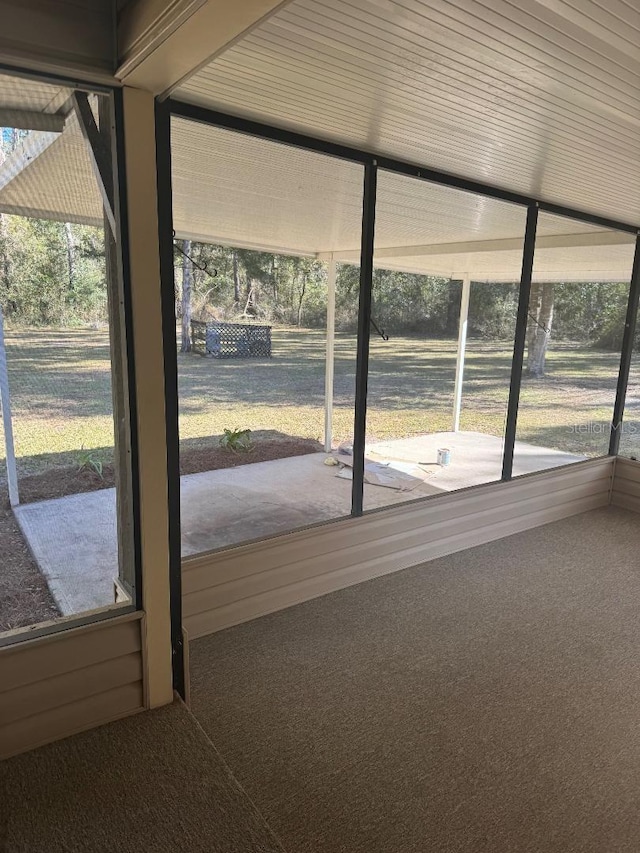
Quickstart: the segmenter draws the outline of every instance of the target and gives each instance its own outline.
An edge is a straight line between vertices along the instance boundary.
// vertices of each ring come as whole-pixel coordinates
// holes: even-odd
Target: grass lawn
[[[105,462],[112,458],[113,435],[107,331],[26,329],[6,332],[16,447],[21,474],[40,472],[52,466],[79,464],[83,447]],[[181,440],[189,447],[206,446],[227,427],[271,431],[275,434],[321,439],[323,434],[324,364],[324,334],[319,331],[274,329],[272,360],[214,360],[190,354],[178,355]],[[518,438],[548,447],[596,455],[607,451],[607,433],[615,392],[618,357],[613,354],[554,343],[548,357],[546,378],[523,381]],[[389,343],[372,337],[368,432],[371,440],[450,430],[456,347],[456,341],[394,337]],[[504,425],[511,359],[509,343],[468,341],[461,428],[501,435]],[[336,343],[334,439],[348,439],[352,432],[355,362],[355,337],[339,334]],[[622,449],[628,454],[640,453],[640,363],[634,363]]]

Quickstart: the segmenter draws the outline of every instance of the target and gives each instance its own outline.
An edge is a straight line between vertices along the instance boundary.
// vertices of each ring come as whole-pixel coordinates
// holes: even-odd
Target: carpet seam
[[[267,817],[263,814],[237,777],[218,749],[215,744],[194,713],[181,697],[177,697],[179,701],[207,741],[231,779],[246,798],[254,812],[255,816],[262,820],[271,833],[282,853],[290,853],[284,845],[280,837],[273,828]]]

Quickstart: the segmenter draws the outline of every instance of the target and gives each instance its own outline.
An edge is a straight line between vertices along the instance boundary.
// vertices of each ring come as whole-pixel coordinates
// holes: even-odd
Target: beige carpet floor
[[[193,711],[288,853],[636,853],[640,850],[640,517],[621,510],[603,508],[351,588],[191,643]]]
[[[198,853],[281,853],[282,849],[185,706],[177,704],[123,720],[31,752],[0,764],[0,853]]]

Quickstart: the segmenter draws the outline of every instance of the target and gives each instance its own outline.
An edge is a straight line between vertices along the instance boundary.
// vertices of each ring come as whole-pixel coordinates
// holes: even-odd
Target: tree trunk
[[[527,373],[530,377],[537,378],[543,377],[545,373],[545,359],[552,326],[554,305],[554,283],[549,283],[532,285],[530,308],[528,340]]]
[[[9,238],[5,214],[0,213],[0,281],[2,285],[2,289],[6,294],[9,290],[10,274],[10,265]]]
[[[275,254],[272,258],[272,267],[271,272],[272,280],[273,302],[273,306],[276,310],[278,306],[278,269],[277,262]]]
[[[233,273],[234,291],[234,302],[236,305],[240,303],[240,280],[238,266],[238,257],[237,253],[234,249],[232,252]]]
[[[448,296],[447,313],[445,333],[452,335],[457,333],[461,307],[461,282],[456,280],[449,283]]]
[[[533,361],[534,352],[538,327],[537,322],[540,309],[541,285],[536,282],[532,282],[531,286],[528,313],[527,340],[527,358],[526,375],[532,375]]]
[[[190,260],[187,256],[191,251],[191,240],[184,240],[182,247],[183,252],[182,263],[182,294],[181,299],[182,319],[181,342],[181,352],[190,352],[192,348],[191,333],[191,305],[193,274],[192,264]]]
[[[7,224],[6,215],[0,212],[0,279],[2,283],[5,294],[9,292],[10,268],[10,257],[8,241],[9,238]],[[17,144],[17,133],[16,129],[7,129],[8,131],[4,138],[0,137],[0,164],[4,163],[9,154],[13,152]]]
[[[72,293],[74,289],[75,277],[75,243],[72,228],[70,223],[65,223],[64,225],[67,251],[68,273],[69,292]]]
[[[296,287],[299,273],[296,271],[291,277],[290,281],[289,296],[289,303],[287,311],[288,318],[288,322],[293,325],[295,321],[296,302],[295,295]]]
[[[303,303],[306,292],[307,277],[303,275],[302,279],[302,283],[299,295],[297,310],[297,326],[300,327],[301,325]]]
[[[258,291],[259,283],[258,281],[251,278],[247,273],[246,292],[246,298],[245,307],[243,312],[243,316],[255,316],[257,312]]]

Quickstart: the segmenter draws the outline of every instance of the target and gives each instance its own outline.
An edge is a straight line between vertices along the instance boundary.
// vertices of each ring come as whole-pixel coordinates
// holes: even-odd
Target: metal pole
[[[158,235],[160,250],[160,261],[165,387],[165,401],[169,519],[169,554],[171,627],[173,662],[173,687],[184,700],[186,694],[185,655],[182,616],[182,587],[181,554],[179,444],[178,417],[178,391],[173,243],[173,216],[171,154],[171,131],[170,112],[167,102],[156,102],[155,115],[157,173]]]
[[[468,315],[471,283],[469,274],[466,274],[463,279],[460,310],[458,342],[454,391],[453,432],[459,432],[462,397],[466,344],[468,325]]]
[[[510,480],[512,476],[514,449],[516,434],[517,419],[528,318],[538,215],[538,207],[536,203],[528,208],[527,214],[519,297],[515,334],[508,405],[503,459],[502,480]]]
[[[116,247],[119,277],[118,282],[118,297],[121,303],[122,362],[127,374],[124,390],[127,396],[122,407],[127,420],[126,431],[126,442],[129,452],[127,464],[127,483],[124,488],[130,488],[130,514],[132,522],[134,601],[136,609],[143,609],[143,598],[140,489],[136,376],[133,340],[133,311],[131,285],[128,207],[124,128],[124,106],[122,89],[115,89],[113,95],[113,148],[114,201],[119,229]]]
[[[123,255],[122,247],[117,244],[121,241],[120,192],[115,124],[115,99],[100,97],[98,101],[98,124],[96,128],[100,147],[104,155],[104,179],[109,183],[115,221],[120,226],[114,234],[106,210],[103,215],[107,306],[111,371],[111,386],[114,427],[114,470],[115,474],[118,564],[118,579],[126,594],[133,599],[136,595],[136,549],[133,504],[133,479],[131,445],[131,420],[129,404],[131,393],[127,363],[128,354]]]
[[[631,365],[640,295],[640,236],[636,237],[635,251],[630,283],[630,287],[621,352],[621,357],[610,437],[609,450],[609,455],[617,455],[619,450],[627,389]]]
[[[0,305],[0,406],[2,412],[8,485],[9,499],[11,507],[19,505],[19,494],[11,411],[8,374],[6,358],[6,351],[4,333],[4,325],[2,309]]]
[[[364,166],[364,180],[360,275],[356,376],[353,455],[352,516],[361,516],[363,511],[364,463],[366,432],[366,416],[371,310],[377,178],[377,165],[375,161]]]
[[[332,445],[332,435],[334,380],[335,319],[336,264],[333,254],[328,262],[327,277],[327,318],[326,341],[325,390],[325,412],[324,445],[325,452],[330,453]]]

